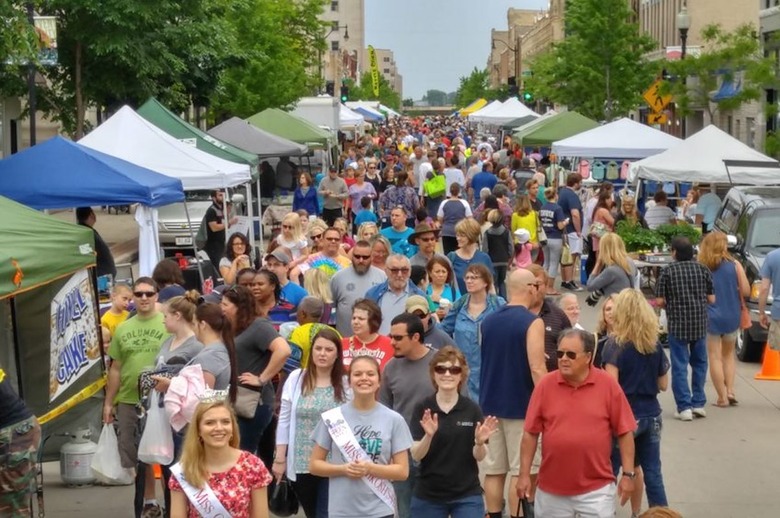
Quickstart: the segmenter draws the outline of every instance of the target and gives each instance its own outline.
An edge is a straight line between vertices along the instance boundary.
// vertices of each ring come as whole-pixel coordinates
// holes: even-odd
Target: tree
[[[365,72],[361,77],[360,85],[356,85],[350,78],[342,82],[349,87],[349,94],[350,100],[377,100],[384,105],[395,110],[399,110],[401,106],[401,101],[400,94],[392,89],[388,81],[380,73],[379,78],[379,96],[376,96],[373,91],[372,77],[370,72]]]
[[[211,98],[213,115],[218,119],[233,115],[241,117],[248,117],[269,107],[281,107],[286,106],[317,89],[320,79],[317,72],[318,56],[325,48],[323,25],[319,18],[324,8],[324,0],[245,0],[231,17],[230,21],[237,36],[243,59],[223,73],[216,91]]]
[[[407,99],[403,99],[402,104],[403,107],[413,107],[414,105],[414,100],[411,98],[405,98]]]
[[[447,103],[447,93],[443,91],[434,89],[432,90],[428,90],[426,94],[424,95],[422,100],[428,102],[430,106],[445,106]]]
[[[23,3],[18,1],[0,2],[0,98],[21,96],[26,94],[27,88],[26,80],[28,72],[27,63],[37,61],[38,40],[34,29],[29,23]]]
[[[719,25],[710,25],[701,30],[702,48],[700,53],[686,55],[685,59],[664,62],[664,67],[673,80],[665,82],[661,92],[673,94],[676,107],[684,114],[688,114],[694,109],[704,109],[712,121],[717,112],[735,110],[745,103],[761,100],[766,88],[779,85],[773,59],[763,55],[760,41],[752,24],[745,24],[730,32],[724,32]],[[734,94],[724,98],[717,98],[713,95],[723,83],[735,85]]]
[[[627,0],[569,0],[566,11],[566,38],[553,46],[551,50],[537,57],[532,63],[533,75],[524,80],[524,90],[533,92],[535,98],[548,100],[568,107],[596,120],[609,120],[628,113],[642,102],[641,94],[651,84],[654,74],[643,56],[656,47],[656,43],[649,37],[640,33],[637,25],[629,22],[632,13]]]
[[[459,82],[459,86],[456,92],[455,101],[455,105],[460,108],[466,107],[478,99],[483,98],[488,98],[489,88],[489,75],[487,69],[480,70],[475,67],[468,76],[461,76]]]

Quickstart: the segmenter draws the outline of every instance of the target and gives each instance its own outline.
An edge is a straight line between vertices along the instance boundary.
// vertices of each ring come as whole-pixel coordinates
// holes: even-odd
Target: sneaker
[[[692,413],[695,417],[704,418],[707,416],[705,408],[692,408]]]
[[[562,289],[570,290],[574,290],[576,286],[575,286],[573,281],[564,282],[562,281],[560,285]]]
[[[163,515],[161,507],[157,504],[145,504],[141,514],[141,518],[161,518]]]
[[[580,285],[579,287],[574,281],[571,281],[568,283],[570,291],[581,292],[584,290]]]
[[[693,413],[691,409],[686,409],[679,412],[675,412],[674,417],[682,421],[692,421],[693,419]]]

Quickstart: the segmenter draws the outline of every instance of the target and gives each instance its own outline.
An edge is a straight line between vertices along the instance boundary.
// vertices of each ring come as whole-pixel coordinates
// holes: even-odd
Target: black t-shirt
[[[110,248],[95,229],[82,224],[93,231],[95,243],[96,261],[96,276],[111,275],[115,277],[117,272],[114,259],[111,252]]]
[[[29,418],[33,416],[32,412],[28,409],[22,399],[18,396],[5,372],[0,367],[0,430]]]
[[[556,353],[558,338],[561,332],[572,327],[569,319],[563,310],[549,300],[544,300],[539,316],[543,319],[545,327],[545,342],[546,365],[548,373],[558,369],[558,365]]]
[[[412,437],[417,442],[426,435],[420,423],[425,409],[430,409],[432,413],[438,414],[438,430],[432,439],[429,451],[420,464],[420,469],[415,489],[415,497],[438,502],[445,502],[469,496],[481,494],[481,487],[479,482],[477,461],[473,457],[476,424],[483,421],[483,415],[477,403],[461,394],[456,404],[448,413],[442,412],[437,403],[435,395],[427,398],[416,407],[412,415],[411,428]]]
[[[213,204],[207,210],[204,217],[206,224],[207,240],[204,248],[212,261],[216,265],[224,254],[225,250],[225,230],[216,231],[212,231],[209,224],[214,221],[219,224],[223,224],[224,220],[222,207],[218,207]]]
[[[239,375],[246,372],[258,375],[262,373],[268,365],[272,354],[269,348],[271,342],[280,336],[267,318],[259,317],[252,322],[245,330],[235,337],[236,357]],[[274,392],[271,384],[267,382],[262,391],[262,399],[264,404],[273,404]],[[246,388],[257,390],[257,387],[246,386]]]

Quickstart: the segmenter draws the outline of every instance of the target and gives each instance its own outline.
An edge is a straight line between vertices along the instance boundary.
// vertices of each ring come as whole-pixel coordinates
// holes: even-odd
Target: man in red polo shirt
[[[535,497],[535,514],[547,518],[569,518],[580,515],[602,518],[614,517],[616,512],[615,482],[610,459],[613,437],[617,437],[623,470],[617,489],[623,506],[634,490],[634,450],[633,433],[636,428],[636,422],[628,402],[619,384],[604,371],[590,367],[595,344],[593,334],[577,329],[567,329],[560,334],[557,348],[558,370],[546,375],[535,387],[528,406],[521,445],[521,461],[520,474],[516,487],[518,495],[522,498],[530,496],[531,486],[530,470],[539,437],[542,433],[542,458]]]

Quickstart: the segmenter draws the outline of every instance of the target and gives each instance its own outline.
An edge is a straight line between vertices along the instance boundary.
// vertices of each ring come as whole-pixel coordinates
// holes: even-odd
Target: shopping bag
[[[118,447],[117,436],[113,424],[105,424],[102,429],[96,451],[91,462],[91,467],[98,483],[109,485],[128,485],[133,483],[134,481],[131,471],[122,467]]]
[[[289,517],[297,514],[299,509],[299,503],[289,480],[284,476],[279,482],[275,478],[272,482],[268,492],[269,496],[269,509],[275,516],[282,517]]]
[[[138,459],[147,464],[153,464],[168,465],[172,463],[174,456],[173,433],[164,408],[161,404],[161,396],[157,390],[152,390],[150,397],[150,406],[146,418],[146,422],[138,449]]]

